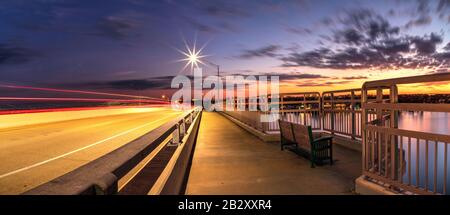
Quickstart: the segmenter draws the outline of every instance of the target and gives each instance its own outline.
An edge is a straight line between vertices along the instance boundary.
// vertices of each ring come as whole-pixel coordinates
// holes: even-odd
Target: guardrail
[[[332,134],[338,134],[351,137],[352,139],[361,138],[361,89],[350,89],[346,90],[332,91],[322,92],[322,116],[323,130],[331,133]]]
[[[287,121],[305,125],[311,125],[313,130],[319,130],[339,135],[353,139],[361,140],[361,89],[346,89],[348,90],[326,91],[321,94],[317,92],[309,92],[287,93],[280,94],[280,102],[270,104],[279,105],[279,110],[271,111],[248,111],[249,103],[249,99],[245,100],[246,111],[237,111],[237,100],[231,105],[235,107],[234,111],[225,110],[225,113],[246,124],[262,132],[268,133],[279,131],[278,123],[274,120],[273,122],[262,122],[261,119],[262,116],[270,117],[270,113],[279,113],[279,117]],[[376,113],[369,111],[368,118],[371,121],[376,119]],[[376,95],[368,95],[368,101],[376,101]],[[385,96],[382,100],[386,100]]]
[[[281,118],[287,121],[304,125],[310,125],[313,130],[319,130],[322,128],[321,121],[321,97],[319,92],[303,92],[299,93],[288,93],[280,94],[280,111]],[[279,129],[278,122],[272,122],[270,125],[270,131],[276,130],[277,132]]]
[[[447,194],[448,178],[447,174],[448,146],[450,142],[450,134],[441,134],[402,128],[398,128],[399,116],[401,112],[423,113],[427,112],[434,113],[438,112],[446,114],[450,113],[450,104],[406,103],[398,103],[398,85],[405,84],[450,81],[450,74],[446,73],[384,80],[367,82],[363,85],[362,92],[362,142],[363,146],[362,159],[363,174],[366,178],[375,180],[391,186],[402,192],[408,191],[421,194]],[[369,94],[374,91],[376,97],[375,101],[369,100]],[[375,113],[376,120],[369,119],[370,113]],[[388,92],[386,100],[383,92]]]
[[[270,122],[261,122],[261,116],[269,116],[269,113],[280,113],[279,117],[287,121],[305,125],[311,125],[313,130],[320,130],[360,140],[361,136],[361,89],[348,89],[350,90],[328,91],[321,94],[318,92],[309,92],[287,93],[280,94],[280,102],[271,104],[279,105],[279,110],[269,112],[259,111],[232,111],[226,110],[225,113],[246,124],[262,132],[268,133],[272,132],[279,131],[278,123],[276,121]],[[246,99],[245,107],[249,107],[248,99]],[[375,119],[375,114],[370,114],[371,119]],[[236,100],[233,106],[237,107]],[[375,98],[372,95],[371,99]]]
[[[119,192],[120,187],[123,187],[128,180],[123,177],[129,177],[131,171],[135,171],[137,167],[148,159],[151,159],[158,154],[161,149],[165,147],[177,147],[174,151],[161,174],[152,186],[148,194],[180,194],[188,169],[189,160],[191,156],[201,117],[201,108],[196,108],[171,121],[166,123],[135,140],[75,170],[31,190],[23,193],[27,195],[43,195],[62,194],[66,195],[79,194],[114,194]]]

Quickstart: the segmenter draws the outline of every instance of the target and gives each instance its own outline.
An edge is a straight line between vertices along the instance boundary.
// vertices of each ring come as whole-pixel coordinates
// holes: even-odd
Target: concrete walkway
[[[278,143],[268,143],[261,141],[254,136],[219,114],[203,112],[198,138],[185,194],[249,194],[253,195],[262,194],[353,194],[354,181],[361,173],[361,153],[335,145],[334,150],[335,165],[331,166],[327,165],[311,168],[308,160],[287,150],[281,151]]]

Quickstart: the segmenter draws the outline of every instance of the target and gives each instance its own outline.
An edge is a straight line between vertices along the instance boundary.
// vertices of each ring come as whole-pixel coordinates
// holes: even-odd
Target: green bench
[[[281,139],[281,150],[284,150],[284,146],[293,145],[298,153],[299,149],[309,154],[309,158],[311,162],[311,167],[314,167],[317,163],[329,160],[331,166],[333,164],[332,147],[332,136],[325,136],[314,138],[311,126],[307,126],[290,122],[279,120],[280,133]]]

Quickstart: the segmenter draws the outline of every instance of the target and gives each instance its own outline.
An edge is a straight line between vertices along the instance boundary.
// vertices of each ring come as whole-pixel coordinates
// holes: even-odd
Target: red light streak
[[[66,101],[97,102],[119,102],[140,103],[155,103],[166,104],[169,102],[157,100],[141,99],[133,100],[135,99],[99,99],[79,98],[50,98],[30,97],[0,97],[0,100],[7,101]]]
[[[123,94],[110,93],[98,92],[91,91],[75,90],[62,89],[50,88],[34,87],[26,86],[6,85],[1,85],[0,83],[0,87],[14,89],[25,89],[32,90],[45,91],[56,92],[75,93],[86,94],[97,95],[116,96],[122,97],[137,98],[146,99],[163,100],[159,98],[158,98],[142,96],[129,95]]]
[[[20,114],[29,113],[34,113],[51,112],[72,111],[91,110],[106,109],[110,109],[131,108],[147,108],[160,107],[164,107],[164,105],[140,105],[138,106],[134,105],[131,105],[127,106],[117,106],[97,107],[87,107],[67,108],[55,108],[27,110],[10,110],[0,111],[0,115]]]
[[[152,97],[131,95],[112,93],[99,92],[79,90],[60,89],[52,88],[35,87],[27,86],[21,86],[0,84],[0,88],[31,90],[39,91],[58,92],[80,94],[96,95],[111,96],[122,97],[135,98],[133,99],[129,99],[97,98],[86,98],[64,97],[0,97],[0,102],[5,101],[19,101],[42,102],[106,102],[129,103],[136,105],[125,105],[127,106],[116,105],[104,107],[77,107],[55,108],[43,108],[20,110],[0,110],[0,115],[10,114],[31,113],[45,112],[66,111],[86,110],[97,109],[117,108],[136,107],[148,107],[152,105],[166,105],[170,103],[160,98],[156,98]]]

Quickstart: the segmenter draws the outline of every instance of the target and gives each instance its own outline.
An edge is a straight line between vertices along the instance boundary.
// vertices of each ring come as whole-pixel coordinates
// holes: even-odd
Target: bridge
[[[207,112],[198,107],[188,111],[177,111],[169,109],[163,105],[144,108],[122,108],[106,110],[74,110],[83,117],[67,119],[68,115],[59,112],[27,113],[0,116],[8,119],[13,126],[0,127],[2,143],[0,170],[0,193],[11,194],[159,194],[364,194],[448,194],[448,146],[450,139],[449,130],[430,130],[419,125],[424,122],[413,116],[428,114],[427,123],[436,123],[448,129],[448,121],[429,121],[447,115],[450,111],[450,103],[411,103],[399,101],[398,86],[450,81],[450,73],[437,74],[367,82],[361,88],[326,92],[304,92],[280,94],[278,115],[280,119],[299,124],[310,125],[315,133],[333,135],[334,165],[322,165],[311,169],[307,159],[289,150],[280,151],[280,133],[277,121],[269,122],[261,121],[261,116],[271,117],[274,112],[256,111],[239,111]],[[49,118],[54,121],[43,123],[39,120]],[[234,106],[241,105],[236,100]],[[29,123],[22,126],[19,122]]]

